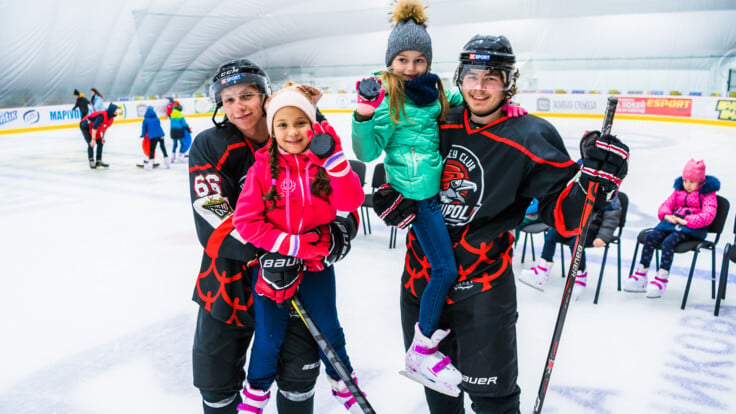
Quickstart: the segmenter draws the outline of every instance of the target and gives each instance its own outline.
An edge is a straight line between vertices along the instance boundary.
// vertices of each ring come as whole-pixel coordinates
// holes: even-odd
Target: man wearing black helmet
[[[197,234],[204,251],[193,297],[199,305],[193,349],[193,364],[194,384],[202,393],[204,414],[235,414],[242,399],[240,394],[245,377],[244,368],[246,353],[254,332],[251,284],[259,251],[252,245],[244,242],[232,225],[232,215],[248,169],[255,162],[254,153],[269,140],[263,104],[271,93],[270,77],[258,66],[246,58],[221,64],[210,85],[210,95],[216,106],[212,118],[215,126],[200,133],[192,143],[189,160],[190,192]],[[279,413],[311,413],[313,409],[313,388],[319,373],[319,361],[317,345],[299,319],[291,318],[279,363],[277,405]],[[217,112],[221,107],[225,113],[224,120],[216,121]]]
[[[440,187],[440,203],[454,247],[460,277],[449,293],[439,324],[440,328],[451,329],[451,335],[439,345],[440,351],[450,356],[464,377],[460,387],[472,399],[472,409],[477,413],[520,413],[516,335],[517,307],[515,283],[512,268],[513,229],[522,222],[527,207],[535,196],[539,201],[539,217],[564,235],[577,235],[588,182],[592,179],[585,174],[574,180],[579,168],[569,155],[559,134],[549,122],[532,115],[508,118],[502,108],[516,92],[516,80],[519,76],[510,42],[503,36],[486,36],[476,35],[464,46],[454,80],[462,93],[465,105],[451,109],[448,119],[440,128],[441,150],[444,164]],[[405,345],[409,346],[418,316],[419,302],[430,272],[423,252],[414,235],[409,233],[405,266],[402,278],[401,311]],[[591,171],[607,171],[611,181],[599,182],[606,192],[614,193],[625,174],[628,148],[612,135],[599,136],[598,140],[625,150],[626,157],[618,153],[588,161]],[[464,412],[463,396],[452,397],[424,388],[431,413],[451,414]]]

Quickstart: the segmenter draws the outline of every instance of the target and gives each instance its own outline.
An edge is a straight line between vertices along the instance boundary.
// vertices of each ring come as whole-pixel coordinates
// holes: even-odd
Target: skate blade
[[[430,381],[425,377],[420,375],[414,376],[403,370],[399,371],[399,373],[407,378],[420,384],[437,392],[454,397],[458,397],[460,394],[460,389],[456,387],[457,388],[452,389],[448,389],[439,384],[435,382]]]
[[[544,290],[543,288],[539,286],[526,281],[524,279],[520,278],[518,278],[519,281],[526,285],[542,292],[544,292]]]

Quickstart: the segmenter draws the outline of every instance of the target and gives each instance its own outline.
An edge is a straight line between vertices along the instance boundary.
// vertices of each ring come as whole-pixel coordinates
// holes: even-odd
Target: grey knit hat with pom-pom
[[[425,22],[427,21],[424,4],[419,0],[400,0],[395,4],[392,16],[392,20],[394,26],[389,36],[385,59],[386,67],[390,66],[393,59],[400,53],[407,50],[415,50],[424,54],[427,60],[429,66],[431,66],[432,60],[432,44],[430,36],[427,32]]]

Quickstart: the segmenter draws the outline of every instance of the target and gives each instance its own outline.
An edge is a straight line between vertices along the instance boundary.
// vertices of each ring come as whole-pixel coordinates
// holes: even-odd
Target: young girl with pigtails
[[[256,161],[249,170],[233,216],[233,224],[244,240],[268,252],[260,257],[261,270],[253,285],[256,323],[255,334],[248,370],[244,402],[237,408],[249,412],[262,412],[270,396],[269,390],[276,376],[280,350],[282,346],[290,311],[288,304],[298,288],[301,301],[349,371],[355,376],[346,349],[345,337],[337,316],[336,301],[335,272],[330,260],[324,260],[331,256],[329,230],[325,229],[335,218],[337,211],[353,211],[363,203],[364,194],[359,178],[352,170],[343,152],[339,137],[327,122],[316,123],[316,104],[322,94],[319,89],[303,85],[297,85],[282,89],[271,97],[266,106],[266,118],[270,136],[269,143],[256,153]],[[324,355],[319,354],[324,362],[333,394],[349,410],[358,408],[346,385]],[[333,151],[318,157],[310,148],[311,138],[323,133],[329,134],[334,142]]]

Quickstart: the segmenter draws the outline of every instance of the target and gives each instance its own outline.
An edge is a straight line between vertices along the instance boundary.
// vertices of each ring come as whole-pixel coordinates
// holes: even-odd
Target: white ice
[[[191,343],[197,306],[190,300],[202,249],[195,237],[185,164],[148,172],[134,166],[141,160],[139,125],[118,123],[109,130],[104,154],[110,170],[89,170],[82,136],[77,128],[0,136],[0,191],[5,200],[0,206],[0,295],[0,414],[166,413],[190,414],[201,413],[199,392],[191,385]],[[677,255],[665,297],[655,300],[616,290],[616,248],[609,255],[599,304],[592,303],[602,250],[587,249],[591,287],[570,306],[544,406],[544,413],[736,413],[736,308],[732,292],[722,304],[720,317],[714,317],[710,286],[710,252],[701,254],[686,310],[679,310],[691,256]],[[427,413],[422,388],[397,373],[404,366],[398,300],[404,249],[388,249],[389,229],[373,215],[371,235],[360,232],[347,259],[338,264],[338,305],[352,361],[360,377],[360,385],[378,413]],[[632,148],[631,171],[622,188],[632,199],[622,249],[622,275],[627,277],[637,231],[656,223],[656,209],[672,190],[672,184],[689,157],[704,158],[709,173],[722,181],[721,194],[736,203],[736,177],[733,162],[736,143],[735,128],[677,123],[620,120],[613,129]],[[518,341],[522,413],[532,412],[563,290],[558,251],[553,274],[544,293],[518,283]],[[599,120],[551,118],[576,158],[577,140],[585,130],[599,128]],[[344,413],[333,399],[322,374],[317,386],[315,412]],[[350,153],[349,114],[328,113]],[[733,208],[718,248],[717,272],[724,244],[733,238]],[[210,126],[209,118],[190,118],[195,133]],[[521,254],[517,254],[513,265],[518,275]],[[537,254],[541,248],[541,237],[536,237]],[[276,413],[273,401],[265,412]],[[399,247],[405,233],[399,232]]]

